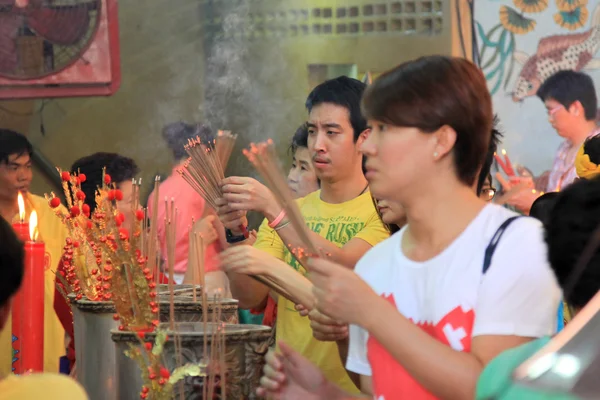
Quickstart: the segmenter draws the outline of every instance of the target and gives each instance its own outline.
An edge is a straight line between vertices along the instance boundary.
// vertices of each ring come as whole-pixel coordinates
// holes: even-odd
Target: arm
[[[476,316],[473,329],[470,353],[455,350],[432,337],[402,315],[394,305],[378,295],[361,279],[353,273],[322,259],[315,259],[310,261],[311,279],[314,284],[317,304],[331,316],[351,323],[351,348],[348,367],[353,356],[353,329],[356,325],[363,327],[363,331],[374,337],[407,372],[426,389],[439,398],[470,399],[474,397],[477,380],[484,366],[501,352],[529,341],[533,338],[550,334],[555,330],[556,310],[561,293],[546,260],[546,252],[541,224],[531,219],[524,219],[510,227],[500,241],[493,258],[491,267],[483,278],[474,312]],[[364,335],[356,347],[365,354],[368,335]],[[371,371],[367,359],[363,355],[355,365]]]
[[[281,214],[282,208],[268,188],[251,178],[235,177],[229,177],[224,180],[223,190],[224,194],[223,205],[219,210],[219,214],[225,226],[233,231],[238,224],[243,223],[240,212],[252,210],[262,213],[269,222],[275,221]],[[349,268],[354,268],[358,260],[375,244],[389,235],[373,209],[373,217],[365,226],[362,231],[349,241],[341,248],[314,232],[309,232],[313,241],[318,248],[331,259]],[[278,229],[277,233],[283,242],[294,248],[299,248],[303,247],[299,237],[291,225]]]
[[[229,249],[223,253],[221,258],[222,268],[227,274],[244,275],[254,275],[267,276],[271,278],[280,286],[287,290],[290,295],[306,307],[310,309],[314,308],[314,298],[312,294],[312,285],[308,279],[284,262],[261,250],[250,246],[237,246]]]

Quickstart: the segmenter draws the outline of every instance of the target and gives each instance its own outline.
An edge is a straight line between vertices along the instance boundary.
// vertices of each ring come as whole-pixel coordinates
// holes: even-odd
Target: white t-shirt
[[[541,223],[532,218],[520,218],[510,224],[498,242],[489,268],[484,276],[482,270],[485,251],[491,239],[503,222],[516,214],[499,206],[488,204],[453,243],[437,256],[425,262],[414,262],[405,257],[401,249],[401,240],[406,228],[371,249],[357,264],[356,271],[376,292],[396,306],[399,311],[433,337],[459,351],[470,351],[472,337],[480,335],[512,335],[524,337],[539,337],[554,333],[561,292],[547,261],[547,252]],[[405,399],[418,400],[435,398],[418,384],[384,348],[362,328],[352,325],[350,329],[350,345],[346,369],[372,378],[375,398],[379,400]]]

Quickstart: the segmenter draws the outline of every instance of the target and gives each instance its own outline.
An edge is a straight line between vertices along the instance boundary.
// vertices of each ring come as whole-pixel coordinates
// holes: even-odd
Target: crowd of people
[[[544,393],[513,383],[512,371],[541,348],[600,290],[600,250],[591,259],[577,284],[567,293],[561,292],[572,269],[600,221],[600,130],[596,124],[597,95],[591,78],[582,72],[562,71],[549,78],[537,92],[548,111],[548,120],[564,139],[551,170],[538,177],[492,175],[495,153],[502,136],[483,74],[477,66],[464,59],[432,55],[399,65],[368,85],[344,76],[323,82],[312,90],[305,103],[308,117],[291,138],[292,164],[287,181],[319,254],[303,259],[290,250],[302,247],[303,242],[275,195],[255,178],[240,176],[225,177],[218,209],[214,210],[174,171],[160,186],[160,194],[176,198],[179,211],[175,272],[176,283],[192,283],[187,234],[192,228],[206,237],[207,286],[220,288],[239,301],[241,321],[273,326],[275,346],[268,354],[258,395],[286,399],[458,399],[571,398],[563,393]],[[0,399],[35,397],[38,383],[72,393],[71,399],[85,398],[85,394],[74,382],[53,375],[10,377],[10,301],[22,281],[22,248],[8,223],[16,217],[16,193],[26,193],[28,207],[41,213],[41,233],[50,254],[46,275],[45,373],[57,372],[67,333],[70,367],[75,368],[72,320],[65,301],[55,290],[55,274],[67,233],[42,199],[30,193],[32,147],[23,135],[0,128],[0,267],[8,273],[0,283],[0,346]],[[97,153],[74,162],[72,172],[85,172],[91,208],[104,166],[124,195],[118,207],[131,207],[131,180],[140,172],[134,160],[117,154]],[[163,135],[173,154],[175,168],[185,160],[184,144],[192,137],[213,138],[206,125],[180,122],[166,126]],[[252,278],[253,274],[268,276],[291,295],[295,303]],[[257,231],[245,236],[249,212],[261,213],[264,219]],[[164,205],[160,201],[157,224],[160,247],[165,251]],[[503,185],[496,195],[495,181]]]

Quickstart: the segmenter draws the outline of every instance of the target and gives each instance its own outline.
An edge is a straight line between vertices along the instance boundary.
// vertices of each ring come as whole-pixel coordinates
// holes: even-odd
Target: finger
[[[265,376],[262,376],[260,380],[260,386],[266,390],[269,391],[275,391],[280,390],[281,386],[280,382],[277,381],[269,378]]]
[[[313,330],[322,334],[348,334],[348,325],[339,325],[333,322],[330,324],[322,324],[311,319],[310,325]]]
[[[246,184],[253,180],[254,179],[247,177],[231,176],[223,179],[221,183],[222,186],[229,185],[241,185]]]
[[[225,199],[221,198],[217,198],[215,202],[215,204],[219,207],[224,206],[228,203],[227,202]]]
[[[275,351],[271,350],[269,350],[265,356],[265,360],[266,364],[271,365],[271,367],[277,370],[282,370],[283,366],[281,362],[281,356],[276,353]]]
[[[313,331],[313,336],[316,340],[324,342],[335,342],[343,340],[347,338],[349,336],[346,334],[322,334],[318,332]]]

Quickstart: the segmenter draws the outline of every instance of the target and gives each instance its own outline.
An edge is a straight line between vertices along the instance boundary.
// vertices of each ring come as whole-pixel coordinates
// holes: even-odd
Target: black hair
[[[491,167],[493,163],[494,159],[494,155],[497,151],[498,144],[499,144],[503,135],[499,128],[500,123],[497,115],[494,116],[492,131],[491,129],[491,139],[488,148],[487,153],[477,180],[476,194],[480,196],[484,186],[487,179],[490,179],[490,185],[492,180],[491,175]]]
[[[546,226],[549,222],[552,209],[556,203],[559,193],[557,192],[551,192],[543,195],[537,198],[532,205],[530,211],[529,215],[539,220]]]
[[[456,140],[452,149],[454,168],[458,179],[465,185],[472,186],[476,183],[489,146],[494,117],[492,109],[492,102],[485,78],[481,70],[473,63],[462,58],[442,56],[428,56],[404,63],[383,74],[367,88],[363,97],[362,106],[363,113],[366,118],[399,127],[414,127],[426,134],[433,134],[446,125],[456,132]]]
[[[367,121],[362,114],[360,105],[362,97],[367,85],[359,80],[343,76],[326,81],[315,87],[309,95],[305,104],[309,114],[314,107],[324,103],[331,103],[346,108],[349,113],[350,122],[354,132],[354,141],[357,141],[361,133],[368,128]]]
[[[600,134],[595,136],[591,137],[584,142],[584,153],[588,155],[591,162],[597,165],[600,165]]]
[[[7,221],[0,217],[0,269],[2,272],[2,279],[0,279],[0,306],[5,306],[9,300],[18,290],[22,282],[24,271],[24,250],[23,243],[19,240],[11,226]]]
[[[207,126],[202,124],[191,124],[181,121],[166,125],[163,129],[162,135],[168,146],[172,151],[175,161],[179,161],[187,157],[187,153],[184,148],[189,139],[199,137],[203,143],[208,143],[214,141],[214,136],[211,129]]]
[[[71,173],[85,173],[87,180],[81,184],[81,190],[86,194],[85,203],[89,206],[92,214],[96,206],[95,199],[95,193],[98,187],[102,187],[102,170],[106,167],[106,172],[111,178],[112,182],[118,186],[124,182],[132,179],[140,172],[139,168],[133,159],[114,153],[99,152],[82,158],[75,161],[71,168]]]
[[[563,289],[570,277],[574,267],[588,243],[594,232],[600,224],[600,178],[594,178],[590,180],[581,179],[568,186],[559,194],[551,211],[546,230],[546,242],[548,246],[548,259],[560,285]],[[596,250],[570,294],[565,292],[567,304],[576,308],[583,308],[600,289],[600,248]]]
[[[11,155],[16,155],[19,157],[26,154],[30,156],[33,154],[33,147],[29,141],[24,135],[12,130],[0,128],[0,164],[4,164],[8,163],[8,160]]]
[[[308,128],[307,123],[303,123],[296,131],[292,138],[291,143],[287,151],[293,155],[294,155],[299,147],[306,148],[308,147]]]
[[[592,78],[588,75],[584,73],[571,70],[564,70],[556,73],[548,78],[540,87],[537,92],[537,96],[544,102],[547,100],[552,99],[558,102],[567,109],[575,102],[579,101],[584,109],[586,120],[591,121],[596,120],[598,109],[598,105],[595,87]]]

